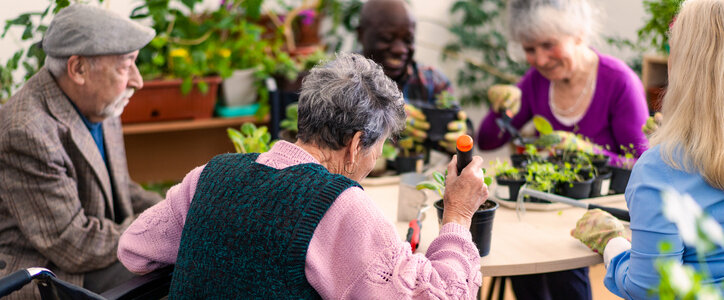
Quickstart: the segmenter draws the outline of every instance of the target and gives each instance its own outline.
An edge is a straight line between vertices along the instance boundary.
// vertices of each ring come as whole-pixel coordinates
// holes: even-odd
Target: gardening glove
[[[550,135],[555,135],[559,138],[560,142],[553,146],[556,149],[569,150],[573,149],[587,153],[593,153],[594,144],[581,136],[567,131],[563,131],[557,130]]]
[[[460,136],[468,133],[467,119],[467,115],[464,111],[460,110],[457,116],[457,120],[452,121],[448,123],[447,128],[447,132],[444,136],[444,139],[439,142],[439,145],[449,153],[456,153],[456,141]]]
[[[491,104],[493,111],[498,113],[503,112],[510,117],[516,115],[520,108],[521,98],[521,91],[516,85],[508,85],[499,84],[491,86],[488,90],[488,98]]]
[[[630,237],[629,233],[621,222],[609,213],[598,209],[588,210],[577,222],[576,228],[571,231],[571,236],[578,239],[595,252],[603,254],[606,246],[610,240],[616,237],[623,237],[630,241]]]
[[[648,139],[659,127],[663,119],[663,115],[659,112],[656,112],[654,116],[648,118],[646,122],[642,127],[642,130]]]
[[[422,143],[427,137],[427,131],[430,127],[423,112],[410,104],[405,104],[406,120],[406,126],[403,135],[408,136],[412,138],[417,142]]]

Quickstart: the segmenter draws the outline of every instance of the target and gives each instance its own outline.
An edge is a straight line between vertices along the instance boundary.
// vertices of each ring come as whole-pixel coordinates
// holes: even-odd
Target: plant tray
[[[543,211],[560,210],[574,207],[563,203],[546,203],[524,202],[525,209],[529,210]],[[613,195],[591,198],[577,200],[585,203],[602,205],[603,204],[625,201],[624,194],[613,194]],[[498,202],[500,206],[512,209],[516,209],[517,203],[516,201],[504,200],[498,197],[496,193],[489,198],[492,198]]]

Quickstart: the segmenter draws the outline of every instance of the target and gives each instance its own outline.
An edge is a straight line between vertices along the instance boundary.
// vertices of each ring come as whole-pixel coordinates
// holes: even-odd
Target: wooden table
[[[602,257],[588,248],[578,240],[570,236],[570,232],[575,226],[577,220],[585,213],[584,209],[574,207],[551,211],[540,211],[526,210],[525,214],[519,219],[514,209],[499,207],[494,220],[490,254],[481,259],[483,276],[508,276],[551,272],[578,268],[602,263]],[[387,218],[395,223],[400,237],[404,239],[408,226],[408,222],[396,222],[397,210],[398,185],[365,186],[365,190],[382,210]],[[435,208],[431,207],[425,214],[418,253],[425,253],[432,240],[438,235],[439,227]],[[627,208],[621,194],[621,201],[610,203],[606,206]],[[432,193],[428,193],[428,205],[433,202]]]

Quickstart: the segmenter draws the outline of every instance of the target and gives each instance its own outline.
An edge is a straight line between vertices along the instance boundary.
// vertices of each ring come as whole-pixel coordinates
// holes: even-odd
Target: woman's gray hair
[[[381,67],[374,62],[360,55],[340,53],[336,55],[336,59],[324,65],[313,68],[303,81],[298,109],[298,138],[303,142],[334,150],[339,150],[348,144],[356,132],[362,131],[361,144],[366,149],[388,135],[396,135],[404,129],[405,122],[404,100],[396,84],[385,75]]]
[[[593,7],[588,0],[508,0],[507,11],[507,24],[509,38],[517,43],[534,42],[547,37],[565,35],[580,38],[588,45],[597,39],[599,26],[594,17],[596,14]]]

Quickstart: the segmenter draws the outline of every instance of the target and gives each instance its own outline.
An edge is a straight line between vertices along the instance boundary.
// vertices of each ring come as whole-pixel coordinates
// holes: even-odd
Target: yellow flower
[[[223,48],[218,51],[219,55],[225,58],[226,58],[230,57],[231,53],[231,51],[229,49]]]
[[[187,58],[189,55],[188,51],[186,49],[182,48],[179,48],[171,50],[170,55],[172,57]]]

